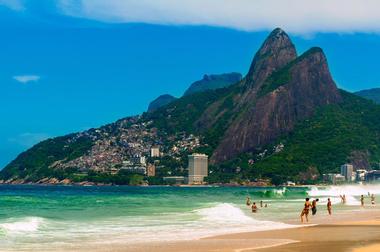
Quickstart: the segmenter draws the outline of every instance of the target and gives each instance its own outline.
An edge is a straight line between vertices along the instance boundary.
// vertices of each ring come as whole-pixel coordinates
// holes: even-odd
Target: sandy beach
[[[188,251],[200,251],[242,252],[259,251],[267,252],[276,251],[282,252],[295,251],[337,251],[350,251],[359,252],[380,251],[380,221],[368,221],[364,222],[356,222],[340,224],[325,224],[299,228],[249,233],[234,234],[208,238],[195,241],[191,241],[162,244],[152,244],[127,248],[115,248],[115,251],[157,251],[161,252]]]
[[[169,252],[179,251],[188,252],[250,252],[254,251],[271,252],[309,251],[313,252],[322,251],[328,251],[341,252],[346,251],[359,252],[380,251],[380,211],[375,211],[356,213],[348,213],[340,217],[337,221],[324,215],[314,221],[313,225],[287,229],[256,232],[230,234],[206,238],[190,241],[166,242],[148,243],[130,246],[110,244],[105,247],[101,245],[96,247],[81,247],[80,251],[112,251],[141,252],[146,251]]]

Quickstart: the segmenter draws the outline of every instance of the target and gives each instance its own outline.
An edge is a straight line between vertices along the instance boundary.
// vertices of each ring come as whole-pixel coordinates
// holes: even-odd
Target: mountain
[[[371,89],[363,90],[356,92],[355,93],[355,94],[364,98],[372,100],[377,103],[380,104],[380,88],[375,88]]]
[[[241,81],[242,77],[243,76],[239,73],[227,73],[223,74],[220,74],[204,75],[202,80],[197,81],[191,84],[189,88],[185,91],[184,96],[190,95],[199,92],[203,92],[209,90],[213,90],[226,87]]]
[[[184,96],[190,95],[196,93],[203,92],[209,90],[214,90],[225,87],[229,86],[238,82],[242,79],[242,75],[239,73],[227,73],[223,74],[218,74],[204,75],[202,80],[198,80],[191,84],[189,88],[185,91]],[[148,107],[148,112],[154,111],[161,107],[165,106],[177,99],[177,98],[169,94],[165,94],[160,96],[151,102]]]
[[[240,182],[259,178],[270,179],[276,184],[289,180],[305,183],[312,183],[318,180],[323,173],[338,171],[341,164],[348,162],[353,163],[356,168],[374,168],[380,159],[380,106],[358,96],[338,89],[330,73],[326,57],[321,48],[315,47],[298,56],[295,47],[287,34],[282,29],[274,29],[255,55],[247,75],[237,83],[221,88],[186,95],[148,113],[133,117],[128,117],[100,128],[51,139],[39,143],[20,155],[0,172],[0,179],[7,183],[24,183],[28,182],[49,183],[56,182],[132,184],[139,184],[146,180],[151,184],[161,184],[163,176],[186,176],[187,154],[195,152],[205,153],[210,156],[210,174],[208,178],[210,183]],[[145,178],[133,170],[133,166],[141,166],[135,156],[149,156],[151,146],[159,146],[163,155],[158,158],[147,158],[147,162],[157,166],[156,177]]]
[[[170,103],[177,99],[177,98],[173,96],[168,94],[165,94],[158,97],[149,104],[148,108],[148,112],[151,112],[156,110],[161,107],[165,106]]]

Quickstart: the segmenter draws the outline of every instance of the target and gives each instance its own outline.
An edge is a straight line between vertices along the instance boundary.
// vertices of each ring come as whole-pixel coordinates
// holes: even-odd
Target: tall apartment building
[[[151,147],[151,157],[160,157],[160,150],[158,146],[153,146],[155,147]]]
[[[188,156],[188,171],[189,169],[188,182],[190,184],[203,184],[204,182],[204,178],[208,176],[208,156],[204,154],[195,154],[197,153]]]
[[[345,177],[346,181],[352,181],[353,173],[354,172],[353,165],[349,164],[345,164],[341,166],[341,175]]]

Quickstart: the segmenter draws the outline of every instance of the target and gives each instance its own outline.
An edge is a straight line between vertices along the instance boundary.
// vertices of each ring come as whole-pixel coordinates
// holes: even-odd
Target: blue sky
[[[182,2],[188,9],[180,16],[174,14],[184,10],[172,1],[164,0],[135,2],[111,0],[107,1],[56,1],[52,0],[30,1],[0,0],[0,30],[2,37],[0,41],[0,115],[2,119],[0,126],[0,169],[22,151],[43,139],[102,125],[126,116],[140,113],[146,110],[149,101],[166,92],[179,97],[191,83],[206,74],[232,72],[246,73],[254,54],[272,28],[280,26],[289,32],[300,54],[311,46],[320,46],[325,50],[334,79],[340,88],[353,91],[380,86],[379,62],[380,54],[380,37],[377,16],[369,10],[361,10],[368,13],[351,14],[349,8],[346,16],[325,16],[332,24],[294,20],[286,15],[270,22],[270,11],[258,19],[245,14],[248,2],[243,0],[236,0],[239,8],[221,18],[218,11],[199,11],[198,0],[191,3],[187,0]],[[364,15],[369,18],[359,21],[360,25],[351,25],[350,20],[353,22]],[[226,3],[221,11],[227,11],[231,1],[222,1]],[[215,0],[204,0],[204,4],[212,6]],[[257,1],[258,5],[265,9],[264,1]],[[242,17],[235,15],[243,12]]]

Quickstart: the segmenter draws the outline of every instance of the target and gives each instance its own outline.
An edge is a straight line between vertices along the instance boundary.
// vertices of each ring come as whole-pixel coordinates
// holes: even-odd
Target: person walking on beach
[[[318,199],[314,199],[312,202],[312,209],[311,207],[312,211],[312,215],[316,215],[317,211],[317,202],[320,200]]]
[[[257,211],[257,209],[256,202],[253,202],[252,207],[252,213],[256,213]]]
[[[332,213],[332,204],[330,198],[328,198],[327,207],[328,214],[331,215]]]
[[[342,199],[343,202],[341,203],[345,204],[346,202],[346,195],[344,194],[342,198]]]
[[[361,200],[360,198],[361,203],[361,207],[364,207],[364,197],[365,196],[361,195]]]
[[[261,209],[263,206],[263,201],[261,199],[260,204]]]
[[[246,201],[246,205],[249,206],[251,205],[251,201],[250,197],[247,197]]]
[[[302,211],[300,216],[301,218],[301,222],[303,223],[304,221],[303,216],[305,216],[307,222],[309,221],[308,218],[309,212],[311,205],[309,200],[311,199],[307,198],[305,200],[304,207]]]
[[[371,196],[371,204],[374,205],[375,205],[375,196],[373,193]]]

